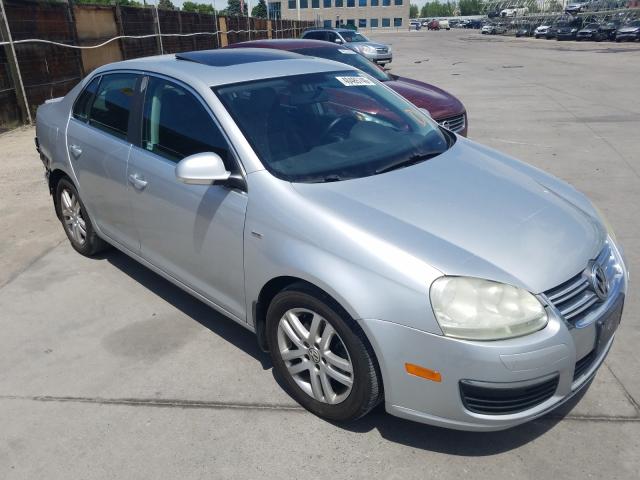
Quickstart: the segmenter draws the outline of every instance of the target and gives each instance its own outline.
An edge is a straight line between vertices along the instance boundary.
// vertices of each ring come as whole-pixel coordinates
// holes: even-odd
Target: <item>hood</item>
[[[365,45],[370,46],[376,48],[384,48],[388,49],[390,47],[387,45],[370,41],[367,42],[360,42],[350,43],[349,45],[353,46],[354,48],[357,46],[363,46]]]
[[[628,26],[626,27],[622,27],[617,30],[620,33],[633,33],[639,30],[640,30],[640,27],[636,26]]]
[[[539,293],[562,283],[585,268],[589,259],[594,258],[604,243],[606,235],[598,220],[560,194],[543,185],[525,173],[530,167],[464,139],[459,139],[451,149],[438,157],[413,166],[370,177],[331,183],[293,184],[293,188],[307,201],[348,225],[350,229],[378,239],[373,245],[391,245],[447,274],[473,276],[508,283]],[[539,178],[549,178],[548,184],[558,183],[557,179],[535,170]],[[373,255],[383,258],[387,251],[373,251]],[[363,244],[362,249],[375,248]]]
[[[385,82],[383,83],[389,87],[418,107],[427,109],[435,120],[439,120],[464,113],[465,111],[464,105],[455,97],[447,92],[433,85],[402,77],[394,77],[395,80]]]

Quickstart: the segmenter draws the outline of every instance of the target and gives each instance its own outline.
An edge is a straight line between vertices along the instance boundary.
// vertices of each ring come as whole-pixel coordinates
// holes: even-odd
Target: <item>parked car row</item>
[[[607,21],[603,23],[593,22],[584,23],[577,17],[572,20],[559,21],[550,25],[541,25],[535,28],[532,35],[536,38],[541,38],[561,40],[572,40],[581,41],[585,40],[602,41],[607,40],[619,42],[624,41],[640,41],[640,20],[634,20],[624,23],[614,20]]]

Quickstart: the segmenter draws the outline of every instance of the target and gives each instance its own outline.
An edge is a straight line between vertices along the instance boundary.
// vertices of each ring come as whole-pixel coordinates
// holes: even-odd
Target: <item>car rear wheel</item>
[[[355,322],[329,297],[300,283],[278,293],[269,306],[267,314],[267,339],[275,372],[284,382],[286,388],[295,400],[312,413],[332,421],[353,421],[363,416],[378,404],[381,398],[382,387],[375,356],[362,331]]]
[[[90,219],[75,187],[68,179],[64,178],[58,182],[56,189],[56,200],[55,204],[58,216],[63,226],[65,232],[73,248],[82,255],[91,256],[109,247],[109,245],[97,236]]]

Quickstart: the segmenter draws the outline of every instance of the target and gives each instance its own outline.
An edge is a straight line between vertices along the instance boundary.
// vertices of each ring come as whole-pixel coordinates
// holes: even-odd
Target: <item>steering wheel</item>
[[[355,123],[356,119],[349,115],[343,115],[334,119],[326,128],[323,132],[320,138],[321,141],[328,137],[336,138],[342,140],[343,140],[347,137],[345,135]]]

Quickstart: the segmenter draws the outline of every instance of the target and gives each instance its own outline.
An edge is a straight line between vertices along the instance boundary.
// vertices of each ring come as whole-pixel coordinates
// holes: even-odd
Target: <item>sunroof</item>
[[[180,60],[190,61],[211,66],[221,67],[249,63],[290,59],[301,58],[301,55],[286,51],[256,48],[252,49],[227,49],[207,50],[176,53],[175,57]]]

